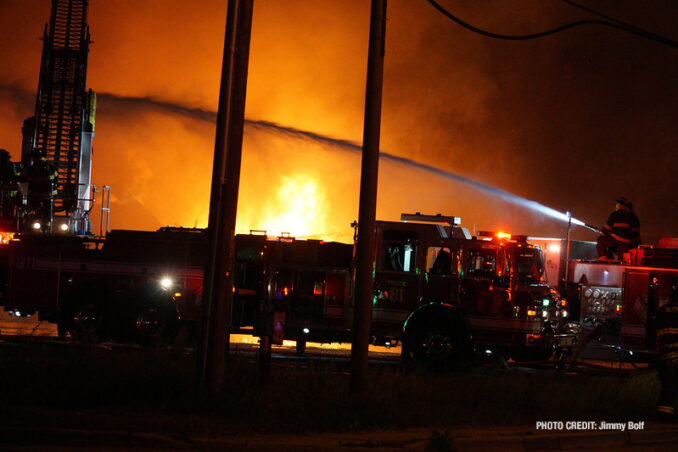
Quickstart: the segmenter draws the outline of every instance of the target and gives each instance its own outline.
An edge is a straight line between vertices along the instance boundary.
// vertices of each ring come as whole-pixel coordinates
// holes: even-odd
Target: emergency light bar
[[[513,234],[500,231],[499,232],[489,231],[478,231],[477,236],[482,238],[486,240],[492,240],[496,239],[501,240],[512,240],[518,242],[527,242],[528,236],[524,235],[513,235]]]
[[[431,215],[423,215],[418,212],[414,214],[409,214],[405,213],[401,214],[401,222],[406,222],[410,221],[415,222],[443,223],[448,224],[452,226],[457,226],[461,224],[461,218],[453,216],[442,216],[441,214]]]

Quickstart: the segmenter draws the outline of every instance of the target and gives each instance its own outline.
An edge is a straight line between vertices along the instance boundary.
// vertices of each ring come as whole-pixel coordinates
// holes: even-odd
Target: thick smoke
[[[271,223],[270,218],[278,216],[276,209],[286,205],[286,199],[276,199],[276,186],[287,177],[299,177],[303,180],[313,180],[322,194],[321,198],[328,204],[315,206],[325,221],[318,222],[315,235],[344,239],[350,234],[346,225],[357,216],[355,200],[359,177],[359,144],[265,121],[246,120],[246,135],[240,213],[241,229],[260,229]],[[494,227],[521,227],[523,223],[544,223],[544,218],[565,221],[565,215],[533,201],[527,200],[506,191],[439,168],[382,151],[380,155],[382,161],[380,202],[385,205],[380,212],[395,220],[403,210],[418,211],[426,207],[445,214],[447,209],[455,209],[454,215],[472,213],[471,217]],[[115,112],[121,116],[134,112],[141,117],[158,114],[169,119],[174,116],[190,121],[192,126],[184,124],[185,130],[202,130],[211,132],[217,113],[149,98],[128,98],[104,93],[99,96],[104,114]],[[471,207],[479,201],[490,210],[497,210],[498,200],[512,204],[512,222],[489,220],[492,216],[477,211]],[[144,185],[146,178],[159,177],[138,163],[132,177],[134,186]],[[202,174],[209,174],[208,158],[209,148],[199,152],[192,151],[192,160],[202,159]],[[197,209],[194,224],[204,225],[205,211],[203,194],[203,210]],[[201,190],[186,185],[179,191],[193,194],[197,191],[205,192],[205,181],[203,176]],[[402,180],[417,185],[418,191],[403,190]],[[266,214],[248,207],[252,204],[269,206]],[[161,161],[157,166],[165,168],[161,173],[171,172]],[[288,155],[290,147],[294,149],[293,159]],[[558,225],[551,225],[551,230],[558,232]],[[181,182],[168,185],[178,187]]]
[[[423,0],[391,0],[388,5],[381,147],[404,162],[382,161],[378,217],[395,219],[404,211],[461,215],[467,224],[485,228],[503,227],[539,235],[563,234],[562,224],[506,201],[500,194],[488,195],[443,175],[451,173],[566,212],[595,225],[603,223],[618,196],[631,198],[641,219],[644,240],[651,243],[660,235],[678,235],[678,198],[673,194],[678,104],[678,56],[674,49],[609,28],[586,27],[534,41],[505,42],[488,39],[453,24]],[[116,199],[112,219],[114,226],[152,228],[165,223],[192,225],[205,220],[214,131],[210,116],[217,106],[226,2],[205,0],[200,7],[178,0],[120,2],[90,1],[90,24],[94,42],[90,53],[88,85],[96,91],[116,94],[101,99],[95,142],[94,178],[113,186]],[[287,0],[255,3],[249,73],[246,116],[263,120],[249,123],[246,136],[240,216],[254,228],[258,204],[279,204],[278,191],[300,173],[324,183],[316,194],[327,206],[326,224],[342,231],[357,214],[359,160],[350,148],[299,134],[308,130],[320,137],[343,137],[349,145],[361,141],[370,2]],[[0,83],[32,92],[37,85],[41,46],[38,39],[49,14],[49,1],[28,0],[20,2],[0,2]],[[468,2],[446,0],[440,3],[470,23],[498,33],[519,34],[539,31],[591,16],[562,2],[499,0]],[[675,39],[677,4],[671,1],[604,0],[595,8],[620,19]],[[18,155],[22,119],[32,114],[34,100],[24,103],[3,92],[0,101],[0,145]],[[441,175],[414,168],[411,162],[441,170]],[[274,124],[292,126],[289,130],[270,128]],[[167,105],[152,105],[161,98]],[[581,238],[594,237],[585,230]]]

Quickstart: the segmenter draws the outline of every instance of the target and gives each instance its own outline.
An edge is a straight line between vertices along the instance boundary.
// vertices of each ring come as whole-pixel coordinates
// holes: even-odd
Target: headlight
[[[173,285],[173,281],[172,279],[168,277],[165,277],[161,279],[160,284],[162,288],[166,290],[170,289]]]

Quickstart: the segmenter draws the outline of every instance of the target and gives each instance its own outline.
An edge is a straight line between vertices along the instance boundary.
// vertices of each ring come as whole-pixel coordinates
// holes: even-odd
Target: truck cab
[[[473,238],[465,228],[459,226],[459,218],[404,214],[401,222],[377,222],[377,251],[372,321],[372,332],[377,342],[387,342],[402,338],[405,342],[404,353],[422,354],[422,348],[432,348],[431,341],[444,344],[449,348],[475,347],[480,350],[492,350],[517,359],[546,359],[553,350],[553,331],[566,311],[559,295],[544,282],[544,260],[539,246],[528,244],[525,237],[512,238],[506,234],[484,234]],[[427,337],[425,330],[437,329],[436,338]],[[456,337],[457,344],[449,344],[452,336]],[[428,340],[428,345],[414,343]]]

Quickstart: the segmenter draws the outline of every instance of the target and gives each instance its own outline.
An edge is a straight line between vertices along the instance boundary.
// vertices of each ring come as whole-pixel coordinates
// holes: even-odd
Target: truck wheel
[[[101,315],[95,305],[91,304],[84,304],[77,307],[73,312],[72,319],[73,325],[71,329],[71,333],[74,339],[84,342],[94,343],[98,342],[101,331]]]
[[[445,316],[428,316],[411,325],[403,342],[403,354],[406,359],[413,359],[426,365],[435,370],[447,370],[458,369],[468,364],[471,357],[471,347],[468,332],[461,317],[444,315]]]
[[[138,343],[144,346],[158,346],[162,344],[164,337],[166,327],[166,323],[163,318],[162,314],[153,309],[147,309],[138,314],[136,321],[136,327]]]

